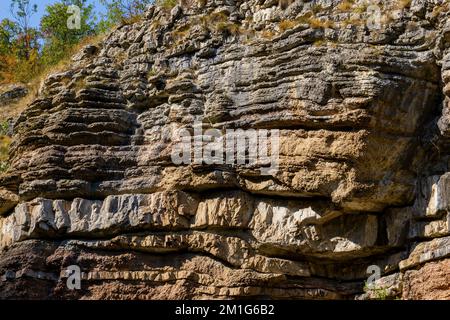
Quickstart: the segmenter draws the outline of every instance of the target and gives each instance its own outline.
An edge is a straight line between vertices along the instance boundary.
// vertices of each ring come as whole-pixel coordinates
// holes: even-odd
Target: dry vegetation
[[[178,1],[176,0],[156,0],[155,3],[159,6],[166,9],[171,9],[177,5],[178,3]]]

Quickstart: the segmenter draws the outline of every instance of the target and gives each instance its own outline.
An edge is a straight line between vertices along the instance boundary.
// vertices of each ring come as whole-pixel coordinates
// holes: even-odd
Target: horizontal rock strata
[[[450,206],[448,105],[450,94],[450,53],[449,4],[445,1],[393,1],[382,9],[382,25],[376,29],[367,27],[367,16],[359,0],[348,9],[338,0],[293,1],[285,6],[280,1],[223,1],[189,4],[183,2],[170,10],[151,5],[140,22],[118,27],[100,43],[82,48],[65,71],[49,75],[41,86],[38,97],[15,119],[9,171],[0,177],[0,298],[59,299],[190,299],[265,298],[306,299],[449,298]],[[255,163],[174,163],[172,155],[181,129],[192,133],[193,142],[198,124],[204,129],[279,130],[279,158],[277,169],[266,176]],[[70,290],[66,285],[66,268],[76,264],[82,271],[82,290]],[[367,289],[368,267],[378,266],[381,278]],[[245,150],[248,155],[256,148],[250,143]]]

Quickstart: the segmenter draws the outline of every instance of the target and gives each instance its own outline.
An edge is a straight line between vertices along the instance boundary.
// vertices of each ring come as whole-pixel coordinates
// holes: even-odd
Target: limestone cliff
[[[183,1],[176,7],[150,6],[141,21],[116,28],[99,44],[87,46],[73,58],[70,68],[46,77],[35,99],[14,122],[9,170],[0,177],[0,298],[75,299],[158,299],[245,298],[332,299],[377,298],[450,298],[450,144],[450,3],[442,0],[379,1],[378,21],[373,22],[372,6],[365,1],[317,0],[313,1],[233,0]],[[175,164],[172,157],[177,129],[184,128],[192,132],[199,121],[205,129],[238,129],[279,130],[279,169],[266,176],[253,163],[195,163]],[[73,264],[83,271],[81,290],[68,290],[64,271]],[[364,290],[369,266],[379,266],[382,276],[371,290]]]

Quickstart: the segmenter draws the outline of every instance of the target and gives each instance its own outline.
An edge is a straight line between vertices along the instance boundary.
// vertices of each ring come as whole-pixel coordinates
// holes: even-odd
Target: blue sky
[[[60,1],[56,0],[31,0],[30,3],[38,5],[38,12],[33,15],[31,23],[33,27],[38,27],[40,19],[44,15],[46,6],[50,4],[53,4]],[[0,20],[7,18],[11,18],[10,7],[11,0],[0,0]],[[100,5],[98,1],[92,0],[87,1],[94,4],[96,8],[95,9],[95,13],[104,12],[104,8]]]

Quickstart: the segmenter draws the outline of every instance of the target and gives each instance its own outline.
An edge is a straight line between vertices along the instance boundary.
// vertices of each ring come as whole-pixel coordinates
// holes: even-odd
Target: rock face
[[[12,85],[6,85],[0,86],[0,107],[16,102],[22,98],[27,95],[28,91],[27,87],[25,85],[19,84],[14,84]]]
[[[450,173],[449,162],[450,112],[450,7],[447,1],[433,0],[393,1],[375,8],[362,1],[243,1],[183,1],[172,9],[150,6],[141,21],[115,29],[101,44],[84,47],[65,71],[47,77],[36,100],[15,120],[9,172],[0,177],[0,276],[0,297],[40,299],[173,299],[230,298],[346,299],[363,298],[450,298]],[[254,162],[230,163],[224,161],[175,163],[173,157],[181,128],[196,135],[199,122],[204,130],[250,129],[277,133],[278,155],[277,169],[265,175]],[[81,268],[81,290],[70,290],[66,284],[68,266]],[[381,278],[364,288],[372,267],[380,271]],[[208,144],[201,140],[191,151],[205,150]],[[256,147],[249,142],[244,151],[249,155]],[[379,8],[378,19],[374,25],[373,10]]]

